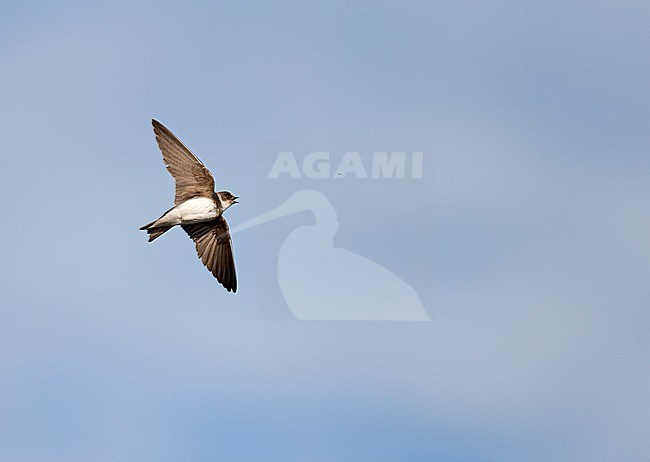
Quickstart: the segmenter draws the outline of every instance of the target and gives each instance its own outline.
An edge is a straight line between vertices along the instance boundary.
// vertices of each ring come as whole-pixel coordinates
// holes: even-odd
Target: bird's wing
[[[189,199],[198,195],[205,196],[211,196],[214,190],[214,180],[212,174],[196,156],[168,129],[158,121],[152,120],[154,131],[158,145],[162,153],[165,164],[168,170],[174,178],[176,183],[175,196],[175,205],[178,205]]]
[[[215,219],[210,221],[187,225],[182,225],[182,227],[192,239],[195,243],[198,255],[202,262],[213,275],[228,291],[237,292],[237,284],[235,267],[232,248],[232,242],[228,225],[222,215]]]

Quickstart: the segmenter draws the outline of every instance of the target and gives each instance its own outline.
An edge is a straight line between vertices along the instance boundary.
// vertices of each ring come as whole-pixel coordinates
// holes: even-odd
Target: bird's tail
[[[166,232],[175,225],[169,225],[169,220],[166,221],[162,219],[170,212],[175,208],[171,208],[164,213],[161,217],[141,227],[140,230],[146,230],[149,236],[148,243],[154,240]]]
[[[154,221],[140,228],[140,230],[146,230],[149,236],[148,243],[154,240],[166,232],[174,226],[157,226],[159,227],[154,226],[157,220]]]

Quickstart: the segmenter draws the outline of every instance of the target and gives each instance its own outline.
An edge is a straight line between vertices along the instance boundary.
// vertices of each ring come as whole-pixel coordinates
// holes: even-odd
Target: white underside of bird
[[[173,226],[183,224],[190,224],[208,221],[215,219],[221,214],[214,200],[204,197],[199,197],[190,199],[169,210],[164,215],[154,222],[153,227]]]

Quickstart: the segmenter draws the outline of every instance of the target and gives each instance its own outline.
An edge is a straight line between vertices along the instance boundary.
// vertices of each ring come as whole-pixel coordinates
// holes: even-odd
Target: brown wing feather
[[[165,164],[169,172],[174,178],[176,183],[175,196],[175,206],[191,198],[197,196],[211,196],[214,190],[214,180],[212,174],[196,156],[168,129],[158,121],[152,120],[154,131],[158,145],[162,153]]]
[[[198,256],[206,267],[213,275],[228,291],[237,292],[237,283],[235,266],[232,248],[232,242],[228,225],[223,216],[220,216],[211,221],[188,225],[182,225],[182,227],[192,239],[195,243]]]

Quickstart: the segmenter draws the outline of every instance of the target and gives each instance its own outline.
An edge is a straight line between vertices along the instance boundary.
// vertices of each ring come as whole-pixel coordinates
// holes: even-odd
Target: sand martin
[[[164,162],[168,170],[175,180],[175,195],[174,206],[159,218],[140,228],[147,231],[150,243],[176,225],[180,225],[195,243],[198,256],[206,267],[213,275],[228,291],[236,292],[237,284],[231,237],[228,225],[222,213],[237,201],[238,197],[227,191],[214,192],[214,179],[211,173],[204,165],[174,134],[158,121],[151,120],[158,145],[162,153]]]

